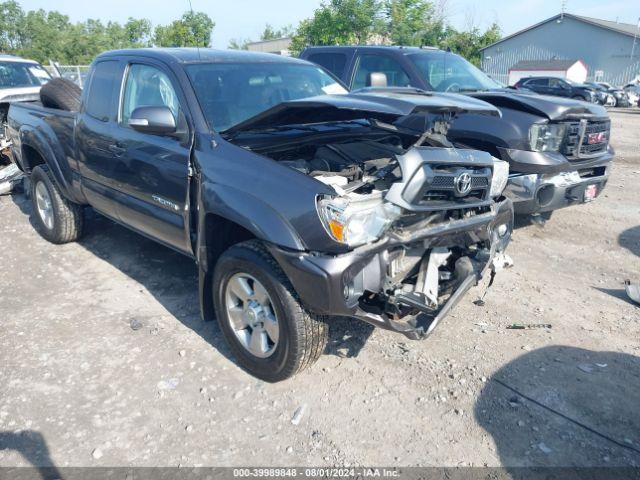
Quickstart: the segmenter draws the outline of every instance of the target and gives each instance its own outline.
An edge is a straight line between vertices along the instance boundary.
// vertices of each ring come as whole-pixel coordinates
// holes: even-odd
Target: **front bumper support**
[[[348,253],[332,256],[315,253],[285,250],[272,245],[268,248],[285,272],[306,308],[315,313],[325,315],[355,317],[379,327],[396,331],[414,339],[426,337],[463,297],[466,292],[481,279],[492,264],[495,255],[504,251],[509,242],[513,224],[513,208],[510,199],[504,199],[492,206],[490,212],[413,231],[389,234],[378,242],[357,248]],[[453,247],[466,248],[480,243],[490,244],[490,253],[480,261],[474,261],[472,270],[461,281],[445,303],[437,311],[431,310],[431,318],[416,323],[408,322],[403,319],[395,319],[383,312],[374,313],[362,309],[361,300],[366,293],[384,294],[390,255],[389,251],[396,247],[404,247],[418,244],[427,252],[436,247]],[[500,225],[507,226],[507,233],[501,237],[498,232]],[[426,306],[416,304],[417,299],[411,307],[422,312]],[[397,295],[392,299],[398,303],[406,303]]]

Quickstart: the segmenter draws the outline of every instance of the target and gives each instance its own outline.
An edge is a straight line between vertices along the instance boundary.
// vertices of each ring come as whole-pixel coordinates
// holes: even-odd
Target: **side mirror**
[[[373,87],[388,87],[388,82],[386,74],[381,72],[373,72],[369,74],[368,82],[368,86]]]
[[[167,135],[175,133],[177,128],[176,121],[170,108],[163,106],[146,106],[136,108],[132,113],[128,123],[130,127],[139,132],[160,135]]]

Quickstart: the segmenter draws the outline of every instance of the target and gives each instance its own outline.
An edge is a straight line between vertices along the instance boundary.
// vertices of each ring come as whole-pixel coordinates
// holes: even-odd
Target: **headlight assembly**
[[[397,206],[383,201],[381,197],[370,198],[354,196],[352,197],[326,197],[318,199],[318,212],[321,220],[326,230],[333,239],[339,242],[353,247],[378,240],[384,232],[401,214],[401,209]]]
[[[533,124],[529,131],[529,139],[531,150],[536,151],[558,151],[565,137],[567,126],[564,124]]]
[[[491,182],[490,195],[492,197],[497,197],[501,195],[507,184],[509,176],[509,166],[508,162],[507,162],[493,158],[493,173]]]

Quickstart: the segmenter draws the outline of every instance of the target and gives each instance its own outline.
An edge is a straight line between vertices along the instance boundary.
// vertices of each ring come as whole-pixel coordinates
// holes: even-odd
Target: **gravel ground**
[[[544,227],[530,226],[517,229],[510,251],[516,266],[498,276],[482,308],[472,303],[479,290],[468,296],[428,341],[417,342],[352,321],[335,320],[327,352],[314,367],[291,380],[274,385],[255,380],[235,365],[216,325],[199,321],[196,269],[191,261],[96,215],[89,215],[86,237],[79,243],[55,247],[41,239],[29,224],[29,202],[22,196],[0,197],[2,281],[0,287],[0,466],[42,465],[71,466],[419,465],[430,466],[640,466],[640,309],[625,298],[623,280],[640,276],[640,113],[630,113],[613,113],[613,144],[619,153],[607,189],[596,202],[559,211]],[[510,330],[505,327],[513,323],[552,324],[552,328]]]

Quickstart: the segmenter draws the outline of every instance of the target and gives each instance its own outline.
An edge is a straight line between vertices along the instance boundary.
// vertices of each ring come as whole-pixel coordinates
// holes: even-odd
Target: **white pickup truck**
[[[30,102],[40,100],[39,93],[42,86],[52,78],[45,68],[37,62],[10,55],[0,55],[0,194],[8,193],[11,189],[20,173],[16,166],[12,163],[9,153],[10,142],[7,137],[5,131],[8,110],[11,103],[20,102]]]

